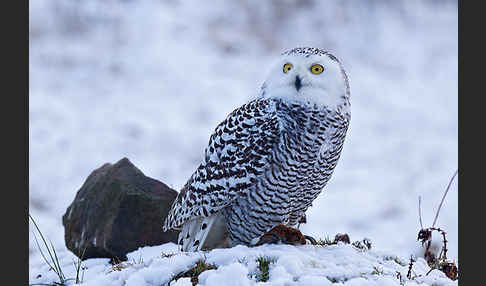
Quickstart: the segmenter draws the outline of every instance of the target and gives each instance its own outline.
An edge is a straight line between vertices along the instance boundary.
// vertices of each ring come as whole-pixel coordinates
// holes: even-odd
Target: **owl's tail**
[[[178,240],[182,247],[182,251],[190,251],[192,252],[202,250],[207,250],[217,248],[231,247],[231,243],[229,239],[226,223],[226,219],[220,212],[207,217],[198,217],[188,221],[183,224]]]

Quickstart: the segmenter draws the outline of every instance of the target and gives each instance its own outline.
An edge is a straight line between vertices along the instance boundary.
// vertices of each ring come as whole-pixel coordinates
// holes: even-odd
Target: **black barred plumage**
[[[209,248],[206,238],[210,240],[228,239],[229,245],[248,244],[276,225],[281,224],[295,226],[305,213],[330,179],[341,153],[350,118],[349,103],[349,85],[343,68],[336,58],[329,53],[318,49],[306,48],[298,48],[282,53],[287,62],[302,55],[306,58],[325,57],[329,59],[329,65],[336,64],[336,73],[342,72],[342,89],[335,94],[327,90],[321,91],[313,86],[314,77],[303,74],[301,69],[296,76],[302,76],[303,91],[299,93],[300,86],[289,94],[272,92],[272,81],[264,83],[260,97],[234,110],[215,129],[211,136],[202,161],[180,192],[171,209],[164,223],[163,230],[183,228],[179,239],[185,250],[199,250],[204,243]],[[293,78],[288,78],[289,86],[283,86],[285,92],[293,88]],[[214,228],[220,228],[221,237],[216,238]],[[315,88],[319,97],[313,102]],[[305,88],[311,88],[308,95]],[[334,104],[333,100],[339,100],[338,104]]]

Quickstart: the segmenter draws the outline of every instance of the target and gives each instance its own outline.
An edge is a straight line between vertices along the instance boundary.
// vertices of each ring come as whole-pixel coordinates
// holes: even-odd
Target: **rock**
[[[84,250],[83,259],[99,257],[126,260],[126,254],[143,246],[152,246],[170,242],[177,243],[178,231],[163,232],[162,225],[174,200],[177,196],[177,192],[158,180],[147,177],[125,157],[115,164],[107,163],[92,172],[77,193],[75,198],[63,216],[63,223],[65,230],[65,241],[67,248],[80,258]]]

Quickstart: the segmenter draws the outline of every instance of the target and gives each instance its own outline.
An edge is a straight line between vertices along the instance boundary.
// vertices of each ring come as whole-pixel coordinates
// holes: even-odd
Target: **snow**
[[[403,285],[458,285],[458,281],[451,281],[442,271],[434,270],[427,274],[430,269],[421,257],[413,265],[412,279],[407,279],[408,265],[408,258],[373,249],[364,251],[347,244],[316,246],[265,245],[257,247],[238,246],[228,249],[219,249],[206,252],[187,253],[177,251],[177,246],[171,242],[160,246],[144,247],[128,254],[129,261],[121,263],[127,265],[119,270],[114,270],[108,259],[89,259],[83,263],[84,268],[82,285],[148,285],[192,285],[189,278],[171,279],[176,275],[193,267],[198,260],[202,259],[207,263],[216,265],[217,269],[206,270],[198,276],[198,285],[297,285],[401,285],[397,273],[401,273]],[[269,278],[267,282],[257,281],[258,267],[255,259],[262,256],[273,260],[269,267]],[[30,283],[47,283],[55,281],[55,274],[44,269],[37,269],[31,274]],[[66,277],[75,277],[75,270],[69,261],[75,257],[68,252],[62,259]],[[43,277],[35,278],[40,271]],[[174,254],[168,257],[162,254]],[[68,285],[75,285],[71,280]]]
[[[51,239],[59,253],[71,257],[64,244],[62,217],[80,187],[91,171],[107,162],[113,163],[126,156],[148,176],[162,181],[177,190],[181,188],[200,162],[211,132],[232,110],[255,96],[267,72],[266,68],[284,49],[307,45],[329,49],[342,61],[350,80],[352,118],[341,158],[328,185],[309,210],[302,232],[315,237],[332,237],[337,233],[347,233],[352,237],[369,237],[377,248],[405,257],[419,252],[418,195],[422,196],[422,217],[425,227],[431,226],[438,203],[458,163],[457,20],[457,1],[451,1],[278,1],[212,1],[210,6],[200,1],[97,1],[31,0],[29,4],[29,213],[35,218],[44,234]],[[447,232],[449,258],[459,261],[457,208],[458,179],[452,185],[436,224]],[[31,235],[29,268],[31,273],[46,270]],[[131,278],[131,268],[114,274],[121,282]],[[213,272],[223,277],[227,272],[222,268]],[[361,283],[358,276],[345,283]],[[86,271],[85,281],[93,280]],[[310,273],[306,281],[315,281]],[[385,278],[376,283],[388,283]]]

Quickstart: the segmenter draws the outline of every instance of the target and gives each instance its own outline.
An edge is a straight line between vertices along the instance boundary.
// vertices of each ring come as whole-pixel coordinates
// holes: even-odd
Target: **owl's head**
[[[265,98],[280,98],[286,100],[296,101],[305,104],[317,105],[338,111],[349,116],[350,112],[350,90],[347,76],[341,64],[337,58],[329,52],[316,48],[304,47],[306,48],[296,48],[283,52],[280,57],[272,67],[262,87],[262,96]]]

